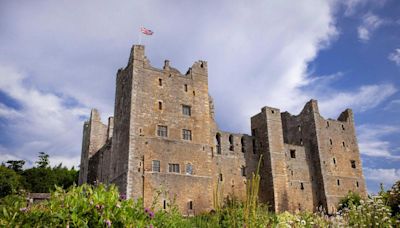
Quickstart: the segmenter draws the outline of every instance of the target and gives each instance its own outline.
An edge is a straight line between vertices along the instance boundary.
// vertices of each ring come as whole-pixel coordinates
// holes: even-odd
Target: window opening
[[[182,132],[182,136],[184,140],[192,140],[191,130],[183,129]]]
[[[191,106],[186,105],[182,105],[182,111],[183,115],[190,116],[191,116]]]
[[[216,136],[216,144],[217,154],[221,154],[221,137],[219,133],[217,133]]]
[[[169,172],[176,173],[180,173],[180,169],[179,164],[174,164],[170,163],[169,166]]]
[[[192,164],[188,163],[187,165],[186,163],[186,174],[191,175],[193,174],[193,169]]]
[[[152,171],[155,172],[160,172],[160,161],[158,160],[153,160],[152,163]]]
[[[291,158],[296,158],[296,150],[290,150],[290,154]]]
[[[158,126],[157,131],[157,135],[161,137],[167,137],[168,135],[168,131],[167,126],[159,125]]]
[[[351,166],[354,170],[356,167],[356,161],[354,160],[349,161],[351,162]]]
[[[233,135],[229,135],[229,141],[230,145],[229,149],[230,151],[234,151],[234,142]]]

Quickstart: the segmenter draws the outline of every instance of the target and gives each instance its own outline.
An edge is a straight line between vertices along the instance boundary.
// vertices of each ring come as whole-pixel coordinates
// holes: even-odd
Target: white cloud
[[[394,85],[390,84],[384,84],[380,85],[368,85],[362,86],[356,90],[350,92],[330,91],[326,91],[326,87],[323,87],[327,95],[321,97],[319,104],[321,113],[329,117],[334,117],[347,108],[351,108],[357,112],[362,112],[374,108],[391,96],[397,92],[397,90]]]
[[[78,107],[67,107],[63,105],[64,99],[51,93],[44,93],[35,88],[25,85],[26,77],[23,73],[19,72],[12,68],[6,67],[0,65],[0,90],[8,96],[15,100],[21,107],[18,111],[0,103],[0,117],[5,118],[8,122],[8,131],[2,133],[2,137],[9,137],[16,143],[10,148],[0,150],[0,159],[4,161],[11,159],[24,159],[31,163],[37,159],[38,152],[43,151],[49,153],[52,160],[64,154],[79,154],[81,134],[81,123],[80,116],[85,115],[90,111],[86,108]],[[64,164],[69,164],[76,163],[76,158],[72,156],[65,156]]]
[[[382,7],[386,2],[386,0],[347,0],[342,2],[345,8],[344,12],[345,16],[351,16],[355,14],[360,8],[364,7],[369,4],[373,7]]]
[[[316,84],[307,71],[308,63],[314,60],[320,50],[329,46],[338,36],[333,10],[337,3],[329,0],[323,1],[255,1],[251,4],[241,1],[204,1],[200,3],[185,1],[174,4],[164,1],[120,1],[118,5],[109,1],[83,1],[77,6],[77,1],[28,1],[22,5],[12,1],[3,4],[2,19],[0,23],[0,62],[3,66],[0,73],[0,89],[21,104],[22,109],[12,109],[4,104],[0,106],[0,117],[8,120],[8,134],[13,140],[7,147],[8,151],[12,151],[19,157],[35,160],[39,151],[49,152],[55,163],[67,159],[63,164],[78,162],[81,144],[82,122],[80,116],[89,114],[88,106],[98,108],[105,117],[112,114],[114,105],[115,74],[118,68],[125,66],[129,55],[130,46],[137,41],[139,27],[143,25],[155,31],[154,36],[143,38],[146,49],[146,54],[154,66],[160,67],[164,59],[171,59],[171,65],[184,72],[196,59],[208,60],[210,94],[214,97],[218,124],[224,130],[249,132],[249,117],[255,114],[265,105],[276,107],[293,112],[301,109],[305,102],[311,98],[320,99],[322,112],[338,114],[342,109],[353,106],[360,111],[375,107],[395,90],[391,85],[363,86],[354,92],[331,91],[329,83],[315,93],[303,89],[304,85]],[[67,105],[69,99],[73,100],[72,104]],[[326,104],[333,102],[332,107]]]
[[[362,17],[362,21],[361,25],[357,28],[358,34],[359,39],[364,42],[368,42],[371,37],[373,32],[386,23],[386,21],[378,16],[370,12],[369,12]]]
[[[393,154],[394,149],[391,146],[390,142],[384,138],[393,134],[398,134],[400,131],[400,126],[393,126],[371,125],[367,124],[365,125],[361,125],[357,127],[358,134],[358,138],[359,146],[361,154],[372,157],[382,157],[390,159],[400,159],[400,156]]]
[[[400,48],[397,48],[393,51],[395,52],[390,53],[388,57],[389,60],[394,62],[395,64],[396,62],[396,65],[400,66]]]
[[[363,169],[364,175],[366,179],[385,184],[386,188],[390,188],[395,182],[400,180],[400,169],[379,169],[369,168],[367,167]]]

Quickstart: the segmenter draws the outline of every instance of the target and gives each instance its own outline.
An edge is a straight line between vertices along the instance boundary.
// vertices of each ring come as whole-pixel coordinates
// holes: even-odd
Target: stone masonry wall
[[[313,211],[320,205],[332,213],[340,197],[344,196],[350,190],[366,195],[365,185],[351,110],[347,110],[341,114],[337,120],[325,120],[319,113],[317,102],[313,100],[307,103],[299,115],[295,116],[275,108],[265,107],[256,115],[251,118],[251,135],[232,133],[219,130],[214,120],[214,104],[208,92],[208,77],[207,62],[197,60],[184,75],[170,65],[170,61],[166,60],[162,69],[154,68],[146,57],[143,45],[133,45],[127,66],[117,72],[114,117],[109,118],[107,126],[101,123],[100,116],[96,109],[92,111],[90,119],[84,125],[79,184],[97,181],[116,184],[121,192],[129,198],[143,198],[144,206],[150,206],[157,194],[159,209],[167,209],[173,201],[184,215],[190,215],[212,210],[214,193],[218,187],[225,197],[233,197],[245,200],[248,180],[256,170],[258,162],[262,157],[259,173],[261,177],[259,197],[262,202],[267,204],[275,211]],[[160,127],[166,127],[166,135],[160,135]]]

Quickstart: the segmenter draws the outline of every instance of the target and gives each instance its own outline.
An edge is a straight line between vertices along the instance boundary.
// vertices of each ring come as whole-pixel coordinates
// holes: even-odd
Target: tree
[[[49,166],[49,155],[47,153],[43,152],[39,152],[39,161],[36,162],[38,168],[48,168]]]
[[[21,180],[20,176],[13,170],[3,166],[0,166],[0,198],[1,198],[7,195],[14,193],[19,189],[21,184],[20,180]]]
[[[25,163],[25,161],[23,160],[8,160],[6,163],[8,164],[8,168],[13,170],[18,173],[21,173],[23,171],[23,167]]]

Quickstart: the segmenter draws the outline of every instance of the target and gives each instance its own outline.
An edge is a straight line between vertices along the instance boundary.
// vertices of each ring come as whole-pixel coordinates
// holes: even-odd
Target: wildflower
[[[22,212],[25,212],[29,209],[26,207],[22,208],[20,208],[21,213]]]
[[[149,228],[153,228],[153,225],[151,224],[150,223]]]
[[[112,224],[110,220],[106,219],[108,220],[105,220],[105,222],[107,226],[107,227],[111,227],[111,223]]]
[[[306,225],[306,221],[305,220],[301,220],[301,225]]]
[[[145,213],[148,213],[150,210],[147,208],[144,209]]]
[[[117,209],[118,208],[121,208],[121,205],[120,204],[116,204]]]
[[[154,218],[154,212],[151,212],[150,210],[149,215],[149,216],[151,219]]]
[[[124,194],[120,194],[120,200],[126,200],[126,195]]]

